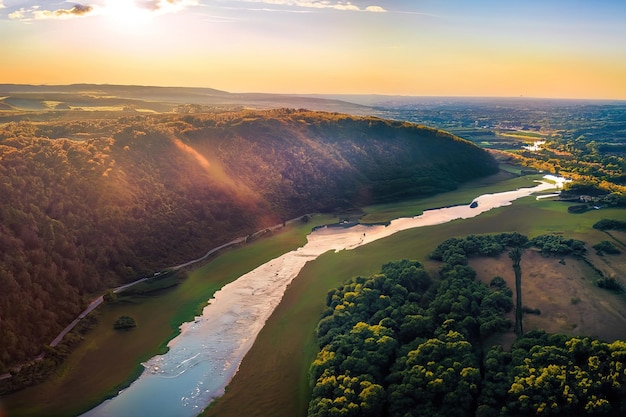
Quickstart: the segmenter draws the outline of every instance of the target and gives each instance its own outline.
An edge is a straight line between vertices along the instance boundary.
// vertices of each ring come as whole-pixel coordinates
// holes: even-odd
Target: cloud
[[[136,0],[135,3],[137,7],[158,13],[159,14],[177,12],[191,6],[195,6],[199,5],[199,0]]]
[[[0,0],[0,9],[5,8],[7,7],[5,6],[3,0]]]
[[[29,21],[35,19],[35,20],[54,19],[64,19],[83,16],[91,14],[94,10],[93,6],[89,5],[75,4],[74,6],[68,9],[46,10],[40,10],[40,6],[33,6],[29,9],[21,8],[13,12],[8,15],[9,18],[15,20]]]
[[[387,11],[383,8],[379,6],[369,6],[365,8],[365,11],[372,12],[385,12]]]
[[[363,8],[349,1],[345,1],[337,0],[339,1],[323,0],[246,0],[244,1],[283,6],[288,6],[304,8],[329,9],[352,11],[377,12],[387,12],[382,6],[373,5]]]
[[[200,4],[200,0],[91,0],[95,3],[90,5],[76,4],[69,8],[65,9],[49,10],[42,9],[40,5],[34,5],[28,8],[20,8],[8,14],[10,19],[28,22],[35,20],[58,19],[64,19],[87,16],[123,14],[139,10],[146,12],[146,14],[154,14],[159,15],[178,12],[192,6],[196,6]],[[0,0],[0,6],[2,6],[4,0]]]

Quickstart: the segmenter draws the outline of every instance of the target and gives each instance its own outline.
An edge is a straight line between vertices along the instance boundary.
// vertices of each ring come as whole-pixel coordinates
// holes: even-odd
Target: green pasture
[[[483,194],[502,192],[524,187],[532,187],[538,184],[534,181],[541,179],[542,175],[535,175],[519,177],[507,172],[502,171],[498,174],[462,185],[456,190],[421,199],[409,200],[397,203],[375,205],[364,208],[366,215],[361,218],[361,223],[384,223],[397,218],[421,215],[424,210],[456,205],[470,204],[473,199]]]
[[[515,138],[523,139],[538,140],[545,140],[548,135],[543,133],[530,131],[523,131],[519,130],[515,131],[509,130],[496,130],[495,133],[500,136]]]
[[[68,357],[61,368],[46,382],[5,397],[3,401],[12,416],[69,416],[76,415],[112,396],[138,376],[142,369],[140,363],[165,350],[167,341],[177,334],[179,324],[194,319],[218,289],[256,267],[288,251],[303,245],[306,241],[306,236],[313,226],[337,221],[333,217],[317,215],[309,223],[294,223],[268,237],[234,250],[227,250],[219,257],[190,273],[187,279],[174,288],[148,296],[121,297],[117,303],[100,306],[94,313],[98,320],[98,325],[88,333],[83,341]],[[122,315],[129,315],[137,321],[137,327],[130,331],[115,331],[112,324]]]

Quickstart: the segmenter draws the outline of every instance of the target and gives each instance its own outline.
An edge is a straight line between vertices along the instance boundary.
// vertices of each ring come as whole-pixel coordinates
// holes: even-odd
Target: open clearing
[[[626,340],[626,304],[624,296],[595,286],[592,281],[598,274],[583,261],[570,257],[562,258],[544,257],[536,251],[527,249],[523,255],[521,264],[522,272],[522,293],[524,306],[533,309],[539,309],[542,314],[524,314],[523,324],[525,332],[538,329],[554,333],[560,333],[576,336],[592,336],[611,342],[617,339]],[[511,261],[505,253],[496,258],[479,257],[470,259],[469,264],[477,273],[479,279],[488,285],[494,276],[502,276],[515,294],[515,282]],[[509,317],[514,320],[512,311]]]

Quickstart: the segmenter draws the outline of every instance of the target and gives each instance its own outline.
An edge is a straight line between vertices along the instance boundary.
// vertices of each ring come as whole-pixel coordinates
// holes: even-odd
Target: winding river
[[[169,350],[166,354],[154,357],[144,364],[145,370],[138,379],[114,397],[81,416],[86,417],[119,417],[144,415],[193,417],[197,415],[215,398],[223,394],[224,389],[237,371],[240,363],[269,317],[279,303],[289,283],[295,278],[306,263],[328,251],[350,250],[407,229],[445,223],[453,220],[471,218],[496,207],[510,205],[512,201],[535,193],[560,187],[565,179],[550,176],[545,178],[557,183],[540,182],[537,186],[499,193],[482,195],[473,200],[479,204],[474,208],[464,205],[425,211],[422,215],[394,220],[388,225],[341,227],[325,227],[316,230],[307,236],[308,241],[304,246],[276,258],[242,276],[215,293],[214,297],[195,320],[181,325],[181,333],[168,343]]]

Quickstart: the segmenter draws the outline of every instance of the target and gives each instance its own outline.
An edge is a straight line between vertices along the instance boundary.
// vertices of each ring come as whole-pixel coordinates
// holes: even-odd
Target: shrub
[[[595,282],[598,287],[606,289],[613,291],[621,291],[621,286],[614,278],[610,277],[602,277]]]
[[[541,313],[541,311],[539,309],[535,308],[535,309],[525,306],[522,309],[524,313],[529,314],[540,315]]]
[[[609,254],[619,254],[622,252],[611,242],[605,240],[600,242],[593,246],[593,248],[597,251],[598,255],[603,255],[604,253]]]
[[[123,315],[124,316],[120,316],[114,324],[114,329],[119,330],[128,330],[132,328],[136,327],[136,323],[134,319],[133,318],[129,316]]]

